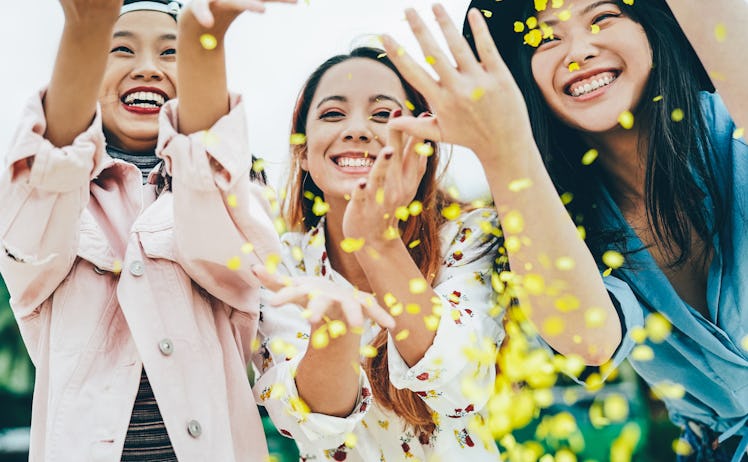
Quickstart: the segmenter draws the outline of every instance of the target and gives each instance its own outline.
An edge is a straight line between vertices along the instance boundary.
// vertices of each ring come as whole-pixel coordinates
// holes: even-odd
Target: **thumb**
[[[395,130],[401,131],[417,139],[427,139],[439,142],[442,141],[441,131],[436,116],[424,117],[402,116],[401,117],[390,119],[388,123],[388,128]]]

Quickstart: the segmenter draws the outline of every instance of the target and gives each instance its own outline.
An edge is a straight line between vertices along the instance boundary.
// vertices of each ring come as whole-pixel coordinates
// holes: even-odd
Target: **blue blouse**
[[[748,146],[743,139],[733,139],[735,127],[720,97],[714,94],[702,93],[701,102],[715,151],[719,158],[715,167],[718,184],[726,201],[727,222],[724,230],[715,238],[713,259],[708,273],[707,288],[708,320],[680,298],[649,252],[626,222],[621,212],[606,190],[600,207],[605,228],[626,229],[625,251],[634,252],[626,256],[627,264],[605,279],[606,286],[619,303],[628,327],[632,319],[640,320],[655,312],[662,314],[672,323],[672,333],[660,344],[647,339],[643,344],[653,349],[654,357],[649,360],[629,359],[634,368],[650,385],[679,384],[685,389],[685,395],[663,397],[672,421],[682,427],[688,421],[700,422],[720,433],[748,435],[748,352],[745,348],[748,334],[748,170]],[[628,356],[636,344],[630,339],[630,329],[616,356]],[[711,205],[711,198],[706,197],[707,206]]]

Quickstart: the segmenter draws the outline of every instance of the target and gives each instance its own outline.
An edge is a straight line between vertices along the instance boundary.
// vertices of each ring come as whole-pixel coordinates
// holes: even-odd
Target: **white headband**
[[[174,0],[168,4],[152,1],[138,1],[127,5],[123,5],[120,11],[120,16],[128,12],[145,10],[146,11],[157,11],[176,16],[180,10],[180,4]]]

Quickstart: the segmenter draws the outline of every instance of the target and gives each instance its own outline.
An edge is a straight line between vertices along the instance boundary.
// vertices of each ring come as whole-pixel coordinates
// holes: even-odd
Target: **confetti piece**
[[[276,254],[271,254],[266,258],[265,263],[266,270],[271,274],[274,274],[277,270],[277,268],[281,261],[281,257]]]
[[[290,144],[293,145],[304,145],[306,142],[306,135],[302,133],[295,133],[290,135]]]
[[[521,233],[524,229],[524,220],[522,215],[519,211],[513,210],[505,214],[503,222],[503,228],[506,233],[515,234]]]
[[[715,27],[714,33],[715,35],[716,40],[721,43],[726,41],[727,37],[727,30],[725,25],[721,23],[718,23]]]
[[[575,261],[573,258],[566,256],[560,257],[555,261],[555,267],[562,271],[567,271],[572,270],[575,266]]]
[[[331,338],[337,338],[347,333],[347,328],[344,322],[338,320],[334,320],[329,323],[328,328],[329,334]]]
[[[629,411],[628,402],[625,397],[617,393],[606,396],[603,402],[604,416],[613,422],[622,422],[628,417]]]
[[[237,206],[237,196],[234,194],[229,194],[226,199],[227,204],[229,207],[234,208]]]
[[[682,109],[678,108],[675,108],[671,113],[671,118],[674,122],[678,122],[682,121],[684,117],[684,113]]]
[[[392,307],[393,305],[397,303],[397,299],[393,294],[388,292],[384,294],[383,299],[383,300],[385,304],[388,308]]]
[[[542,40],[543,36],[541,31],[537,29],[533,29],[524,35],[524,43],[525,43],[533,47],[538,47],[538,46]]]
[[[632,350],[631,357],[638,361],[651,361],[654,357],[654,352],[649,346],[645,345],[638,345]]]
[[[667,318],[659,313],[653,313],[648,315],[645,321],[645,328],[649,339],[655,343],[661,343],[670,335],[672,328],[671,324]]]
[[[539,295],[543,293],[545,289],[545,282],[542,276],[534,273],[530,273],[525,275],[523,279],[523,285],[525,289],[529,293],[533,295]]]
[[[375,194],[375,201],[378,205],[382,205],[384,202],[385,197],[384,190],[382,187],[378,188]]]
[[[682,399],[685,395],[685,388],[683,385],[666,381],[652,385],[652,391],[656,397],[661,399],[665,398],[672,399]]]
[[[414,148],[415,152],[421,156],[425,157],[429,157],[434,154],[434,149],[431,144],[432,143],[428,143],[418,142]]]
[[[303,250],[298,246],[294,246],[291,250],[292,257],[298,262],[302,262],[304,255]]]
[[[323,216],[328,212],[330,208],[329,204],[324,201],[320,196],[314,196],[314,202],[312,206],[312,212],[317,216]]]
[[[573,200],[574,196],[575,195],[571,192],[564,192],[560,197],[561,200],[564,205],[568,205]]]
[[[612,250],[610,250],[605,252],[602,256],[602,260],[604,264],[613,269],[619,268],[624,264],[624,259],[623,255],[619,252]]]
[[[306,416],[310,413],[310,409],[308,405],[303,401],[303,399],[297,396],[289,398],[289,403],[293,411],[302,415],[302,416]]]
[[[537,27],[538,23],[537,18],[533,16],[530,16],[526,21],[527,26],[531,29],[533,29]]]
[[[281,217],[277,217],[274,221],[274,225],[276,232],[280,235],[284,234],[287,230],[287,226],[285,220]]]
[[[555,336],[560,334],[564,332],[565,328],[565,322],[559,317],[550,317],[545,320],[543,324],[542,329],[545,334],[549,336]]]
[[[348,433],[345,438],[344,443],[346,447],[351,448],[355,447],[355,446],[357,442],[357,436],[353,433]]]
[[[493,13],[489,10],[483,9],[481,11],[485,18],[491,18]]]
[[[429,55],[425,57],[425,60],[428,64],[433,65],[437,62],[436,61],[435,57]]]
[[[628,5],[632,5],[634,4],[634,0],[623,0],[624,3]]]
[[[377,356],[378,355],[378,351],[377,350],[374,346],[370,345],[366,345],[361,347],[360,352],[361,356],[368,358],[373,358]]]
[[[420,294],[426,292],[429,286],[425,279],[421,278],[414,278],[409,281],[409,289],[412,294]]]
[[[404,310],[402,303],[394,303],[390,308],[390,314],[393,316],[398,316],[402,314]]]
[[[420,201],[414,200],[408,207],[408,211],[411,216],[417,216],[421,213],[423,209],[423,205]]]
[[[644,327],[636,326],[630,330],[630,335],[632,339],[638,344],[643,343],[647,338],[647,331]]]
[[[410,101],[406,99],[404,102],[405,105],[411,112],[415,110],[415,108],[414,104]]]
[[[397,219],[401,221],[405,221],[409,218],[410,214],[408,208],[404,206],[401,206],[397,207],[394,214]]]
[[[515,180],[511,181],[508,186],[508,189],[513,192],[519,192],[526,189],[530,188],[533,184],[532,180],[529,178],[522,178]]]
[[[405,329],[403,329],[395,335],[395,339],[398,341],[402,341],[406,339],[409,335],[409,330]]]
[[[403,56],[405,53],[405,49],[403,47],[399,47],[396,52],[397,55],[399,56]]]
[[[561,8],[564,4],[564,0],[552,0],[552,8],[557,9],[557,8]]]
[[[437,330],[439,325],[440,318],[436,316],[432,315],[429,315],[424,317],[424,322],[426,326],[427,329],[432,332]]]
[[[583,165],[591,165],[597,158],[599,154],[597,150],[595,149],[590,149],[582,156],[582,160],[581,161]]]
[[[421,241],[419,240],[414,240],[408,244],[408,248],[412,249],[416,247],[421,244]]]
[[[516,21],[515,23],[514,21],[514,31],[518,33],[523,32],[525,28],[525,27],[524,23],[520,21]]]
[[[263,171],[265,167],[265,160],[263,159],[255,159],[252,165],[252,169],[255,173],[259,173]]]
[[[562,11],[557,15],[560,21],[568,21],[571,17],[571,11],[567,9]]]
[[[534,0],[534,6],[536,11],[543,11],[545,10],[547,6],[548,0]]]
[[[564,313],[576,310],[580,307],[580,302],[578,298],[570,294],[566,294],[554,300],[554,305],[556,309]]]
[[[461,209],[460,205],[456,203],[453,203],[441,210],[441,214],[447,219],[451,221],[455,220],[459,217],[461,213]]]
[[[619,124],[625,129],[631,129],[634,124],[634,117],[631,112],[627,110],[620,114],[618,118]]]
[[[470,97],[473,102],[476,102],[480,100],[485,94],[485,89],[481,87],[476,87],[471,93]]]
[[[325,329],[319,328],[312,333],[311,340],[311,344],[313,348],[318,349],[326,348],[329,344],[329,336]]]
[[[655,96],[652,101],[655,102],[657,102],[663,100],[664,97],[661,95],[657,95],[659,96]]]
[[[693,453],[693,449],[691,445],[685,440],[679,438],[673,442],[672,446],[673,450],[677,455],[682,456],[688,456]]]
[[[120,274],[122,270],[122,261],[118,259],[113,260],[112,268],[112,272],[115,274]]]
[[[748,351],[748,335],[746,335],[741,341],[741,345],[744,350]]]
[[[593,34],[597,34],[600,32],[600,28],[599,25],[595,24],[594,24],[592,25],[591,26],[591,33]]]
[[[241,266],[241,259],[237,256],[233,256],[228,260],[226,265],[229,270],[235,271],[239,270]]]
[[[736,128],[734,132],[733,133],[733,137],[734,139],[738,139],[743,137],[745,133],[745,129],[741,127],[740,128]]]
[[[218,43],[216,37],[209,33],[205,33],[200,36],[199,40],[202,47],[206,50],[213,50],[217,47]]]
[[[420,305],[419,305],[415,303],[408,303],[405,307],[405,311],[410,314],[416,314],[420,313],[421,309]]]
[[[355,252],[359,250],[363,247],[364,243],[364,238],[355,239],[357,238],[346,238],[341,241],[340,245],[343,251],[347,253],[351,253]]]

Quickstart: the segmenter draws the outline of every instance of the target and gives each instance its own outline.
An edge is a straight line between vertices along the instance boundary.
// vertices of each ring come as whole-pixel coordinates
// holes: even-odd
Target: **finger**
[[[342,311],[348,323],[352,327],[362,327],[364,323],[364,319],[361,305],[355,300],[346,298],[340,302]]]
[[[396,323],[395,319],[384,309],[379,305],[373,297],[367,297],[360,302],[368,316],[370,318],[383,328],[391,329],[395,327]]]
[[[388,133],[387,146],[391,148],[393,153],[393,165],[398,165],[402,163],[403,147],[403,135],[402,131],[395,128],[389,124],[387,125]],[[398,109],[391,114],[390,120],[398,118],[402,116],[402,110]]]
[[[388,123],[394,129],[399,130],[406,134],[414,137],[418,139],[426,139],[438,141],[445,141],[441,139],[441,131],[438,124],[438,118],[433,116],[420,118],[407,116],[403,116],[395,119],[391,119]]]
[[[275,292],[291,284],[291,280],[287,276],[283,276],[279,274],[270,274],[264,265],[256,264],[258,265],[253,265],[251,269],[253,273],[259,280],[262,285],[268,289]]]
[[[233,9],[237,11],[248,11],[256,13],[264,13],[266,9],[263,0],[228,0],[223,2],[223,5],[229,6]]]
[[[459,69],[474,72],[481,69],[467,42],[460,32],[456,27],[441,3],[433,6],[433,12],[448,46],[457,64]]]
[[[442,82],[448,85],[454,82],[457,75],[457,71],[450,62],[448,57],[443,51],[418,13],[413,8],[407,8],[405,14],[409,25],[415,37],[418,42],[423,54],[434,69]]]
[[[390,165],[392,164],[393,152],[391,148],[386,146],[380,152],[377,156],[368,176],[366,189],[369,195],[373,194],[378,197],[381,193],[379,191],[384,187]],[[376,196],[374,201],[379,202],[379,200]]]
[[[474,39],[477,51],[480,61],[488,72],[510,72],[501,57],[494,42],[482,13],[473,7],[468,13],[468,20]]]
[[[314,297],[311,297],[306,307],[309,314],[309,322],[313,324],[320,322],[326,312],[332,308],[336,301],[324,295],[321,294]]]
[[[307,286],[299,286],[295,285],[285,287],[279,290],[270,298],[269,302],[274,306],[278,306],[291,303],[307,308],[310,302],[319,295],[319,291]]]
[[[196,0],[191,3],[190,8],[195,18],[199,24],[206,28],[211,28],[214,24],[214,20],[209,4],[208,0]]]
[[[381,38],[383,45],[387,53],[387,56],[398,69],[404,78],[429,100],[435,97],[438,90],[438,83],[418,64],[411,57],[393,38],[384,34]]]

